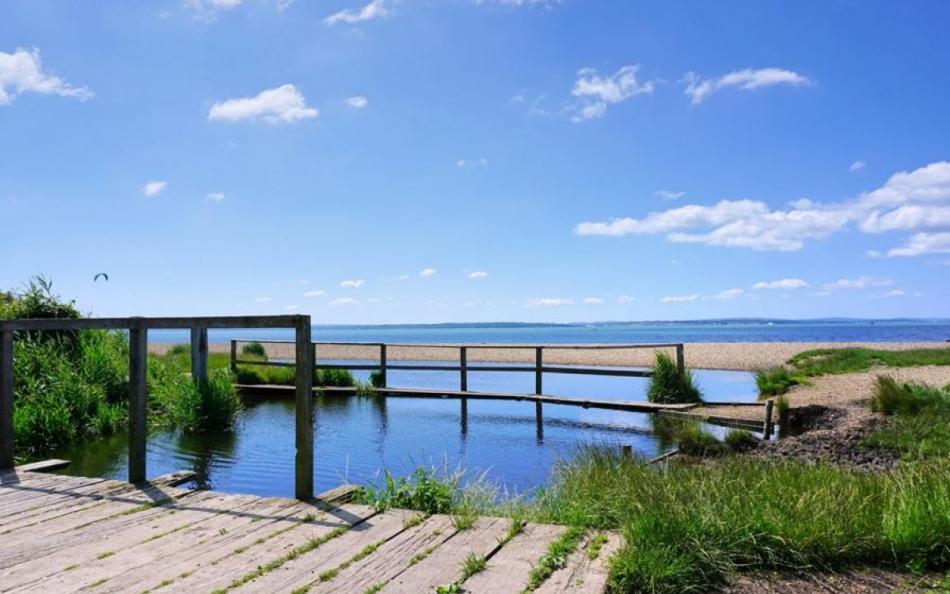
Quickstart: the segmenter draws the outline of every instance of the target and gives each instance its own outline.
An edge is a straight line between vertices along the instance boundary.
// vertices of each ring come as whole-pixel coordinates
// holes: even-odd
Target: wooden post
[[[128,470],[129,482],[134,483],[144,482],[147,478],[146,459],[147,421],[146,413],[147,377],[147,335],[148,331],[143,323],[133,325],[129,332],[130,349],[129,354],[129,443]]]
[[[0,333],[0,469],[14,468],[14,436],[13,413],[13,331],[5,330]]]
[[[206,385],[208,380],[208,329],[203,327],[193,327],[191,330],[191,371],[193,381],[200,386]]]
[[[460,390],[464,392],[468,390],[467,372],[467,347],[462,346],[460,349]]]
[[[772,421],[774,401],[773,399],[768,399],[765,404],[765,416],[763,430],[763,439],[768,440],[772,437]]]
[[[676,360],[678,373],[682,376],[685,372],[685,366],[684,345],[681,343],[676,345]]]
[[[542,380],[543,354],[543,347],[537,347],[536,351],[535,388],[535,393],[541,396],[543,388]]]
[[[632,460],[633,456],[632,447],[631,445],[622,445],[622,454],[623,458],[628,460]]]
[[[237,373],[237,340],[230,340],[230,369],[232,373]]]
[[[295,444],[296,448],[295,467],[295,497],[300,500],[311,500],[314,494],[313,485],[313,397],[312,391],[314,362],[314,348],[311,342],[311,322],[309,316],[298,316],[295,323],[296,401],[295,421],[296,433]]]
[[[468,421],[467,398],[460,398],[460,413],[461,433],[463,436],[467,435]]]
[[[387,358],[387,344],[380,344],[380,353],[379,357],[380,359],[380,363],[381,385],[379,386],[384,388],[388,386],[387,367],[388,363]]]

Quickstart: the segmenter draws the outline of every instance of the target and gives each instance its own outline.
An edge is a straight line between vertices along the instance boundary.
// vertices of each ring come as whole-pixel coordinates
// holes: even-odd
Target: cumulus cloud
[[[222,192],[211,192],[206,195],[206,199],[212,202],[217,203],[223,202],[225,199],[225,194]]]
[[[437,274],[437,270],[433,268],[426,268],[419,272],[419,276],[423,278],[429,277],[433,276]]]
[[[272,299],[269,297],[258,297],[253,300],[256,303],[263,303],[270,302]]]
[[[671,296],[663,297],[660,301],[663,303],[679,303],[697,301],[701,296],[697,294],[689,294],[687,295],[675,296]]]
[[[191,10],[195,19],[205,21],[210,23],[216,21],[220,12],[227,11],[234,9],[241,5],[242,0],[185,0],[184,4],[187,9]]]
[[[733,88],[748,91],[766,87],[779,85],[794,86],[808,86],[813,84],[810,79],[796,72],[780,68],[764,68],[760,69],[747,69],[735,71],[716,77],[704,79],[693,72],[689,72],[684,76],[682,81],[686,86],[684,93],[690,97],[693,105],[699,104],[710,95],[722,89]]]
[[[155,197],[162,193],[166,189],[167,185],[167,181],[160,181],[156,180],[147,182],[143,187],[143,192],[145,196],[150,197]]]
[[[530,307],[545,306],[559,306],[570,305],[574,303],[573,299],[565,298],[534,298],[526,301],[526,305]]]
[[[329,306],[338,306],[353,305],[358,303],[357,299],[345,297],[343,298],[337,298],[329,302]]]
[[[327,17],[322,21],[327,25],[332,26],[340,23],[349,24],[355,24],[387,16],[389,13],[384,0],[375,0],[359,9],[344,9]]]
[[[214,103],[210,109],[207,120],[216,121],[237,121],[248,120],[252,121],[261,120],[271,124],[284,123],[292,123],[300,120],[317,118],[319,111],[315,108],[308,107],[302,93],[292,84],[285,84],[279,87],[265,90],[252,97],[236,98]]]
[[[617,298],[617,303],[623,304],[631,302],[635,300],[635,297],[628,295],[622,295],[618,297]]]
[[[460,159],[456,162],[456,166],[460,168],[473,167],[485,167],[488,163],[488,159],[483,157],[482,158],[466,160],[467,159]]]
[[[361,288],[364,284],[364,280],[360,279],[354,280],[345,280],[340,283],[341,288]]]
[[[18,48],[11,54],[0,52],[0,106],[12,104],[17,95],[25,93],[33,93],[68,97],[83,101],[95,97],[93,93],[85,87],[74,87],[59,77],[43,72],[39,49],[34,48],[30,50]]]
[[[757,250],[795,251],[802,248],[807,240],[822,239],[851,225],[866,233],[879,233],[889,231],[950,231],[950,162],[935,162],[910,172],[900,172],[893,175],[880,188],[864,193],[849,201],[823,204],[806,199],[797,200],[784,208],[773,208],[761,201],[748,199],[721,201],[712,205],[691,204],[663,211],[652,212],[642,218],[623,217],[607,221],[582,222],[573,229],[578,235],[602,235],[611,236],[665,234],[670,242],[742,247]],[[905,249],[899,248],[887,254],[893,256],[932,253],[927,246],[909,247]],[[939,245],[939,232],[919,237],[933,247],[934,241]]]
[[[326,294],[327,293],[323,290],[309,290],[311,291],[307,291],[302,295],[305,297],[318,297],[325,296]]]
[[[588,297],[583,299],[584,304],[595,305],[604,304],[604,299],[597,297]]]
[[[483,279],[489,276],[487,272],[483,271],[473,271],[467,275],[468,278],[473,279]]]
[[[876,278],[868,276],[862,275],[854,279],[842,278],[822,285],[826,291],[841,289],[863,289],[877,287],[890,286],[894,282],[890,279]]]
[[[950,232],[943,232],[941,233],[917,233],[911,236],[905,245],[888,250],[887,255],[893,257],[903,257],[937,253],[950,253]]]
[[[611,76],[601,76],[593,68],[585,68],[578,71],[572,94],[577,99],[577,103],[570,108],[572,121],[581,122],[601,117],[606,114],[609,105],[622,103],[636,96],[646,94],[652,94],[655,85],[654,81],[639,82],[637,78],[639,65],[625,65]]]
[[[286,311],[294,311],[300,308],[299,307],[299,306],[295,304],[290,304],[292,305],[287,305],[282,308]]]
[[[852,172],[860,171],[866,167],[865,161],[857,160],[850,165],[849,170]]]
[[[740,288],[733,288],[721,291],[715,295],[713,295],[713,299],[722,300],[730,300],[738,298],[742,296],[746,292]]]
[[[787,290],[807,287],[811,285],[807,281],[797,278],[787,278],[771,281],[759,281],[753,285],[753,289],[778,289]]]
[[[654,192],[654,196],[660,197],[664,200],[669,201],[677,200],[685,196],[687,192],[680,191],[658,190]]]
[[[369,101],[366,97],[362,96],[354,96],[346,99],[346,103],[348,107],[355,109],[362,109],[368,106]]]

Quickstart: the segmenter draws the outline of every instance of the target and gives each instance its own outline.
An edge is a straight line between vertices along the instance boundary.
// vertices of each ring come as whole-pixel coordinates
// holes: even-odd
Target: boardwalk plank
[[[622,545],[622,536],[615,532],[603,533],[607,540],[603,544],[595,559],[590,558],[590,546],[596,537],[596,533],[589,533],[581,544],[569,557],[564,567],[554,572],[535,592],[539,594],[557,594],[561,593],[584,594],[603,594],[606,589],[609,571],[608,560]]]
[[[391,538],[404,531],[407,520],[418,514],[403,510],[390,510],[369,518],[342,535],[307,553],[285,563],[279,567],[235,589],[233,594],[244,594],[260,592],[289,592],[309,585],[318,580],[321,573],[338,567],[350,559],[367,545]],[[254,568],[245,568],[248,572]]]
[[[113,498],[119,498],[134,491],[135,487],[127,483],[122,483],[107,481],[89,487],[83,490],[72,491],[70,495],[48,503],[25,508],[15,515],[7,516],[0,520],[0,530],[7,534],[25,527],[31,527],[65,515],[72,514],[89,509],[95,506],[107,503]]]
[[[499,548],[512,520],[501,518],[480,518],[471,529],[459,532],[424,558],[411,566],[390,581],[380,590],[380,594],[418,594],[424,592],[434,592],[438,586],[453,583],[463,577],[463,565],[470,554],[482,557],[488,557]]]
[[[521,533],[510,541],[490,558],[486,569],[463,582],[463,589],[469,594],[493,594],[522,592],[528,584],[530,571],[535,567],[540,557],[544,554],[549,543],[559,537],[566,529],[560,526],[528,524]]]
[[[0,486],[0,517],[5,517],[12,513],[17,513],[21,510],[29,507],[46,505],[70,497],[74,492],[87,491],[95,485],[101,485],[107,481],[103,479],[84,479],[80,481],[62,481],[50,477],[47,481],[27,482],[21,482]]]

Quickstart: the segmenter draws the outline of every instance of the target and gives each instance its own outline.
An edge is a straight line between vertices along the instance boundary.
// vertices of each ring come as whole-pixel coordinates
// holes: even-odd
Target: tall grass
[[[894,417],[886,426],[877,429],[864,439],[864,445],[898,453],[903,459],[910,460],[938,457],[950,457],[950,386],[941,389],[921,384],[900,384],[888,376],[879,376],[871,402],[871,409]]]
[[[903,367],[931,365],[950,365],[950,348],[930,348],[893,351],[863,348],[843,348],[839,349],[820,349],[805,351],[796,355],[789,360],[789,364],[802,373],[809,376],[850,373],[867,370],[874,366]]]
[[[231,428],[241,407],[241,401],[230,373],[226,370],[214,370],[209,373],[208,382],[201,384],[194,382],[191,377],[182,373],[174,366],[158,360],[152,360],[148,370],[149,392],[149,412],[154,416],[153,423],[188,431],[227,430]]]
[[[755,375],[756,383],[759,393],[760,398],[770,396],[774,396],[785,394],[792,386],[807,383],[807,379],[802,375],[793,372],[784,367],[775,368],[757,371]]]
[[[680,372],[675,362],[667,353],[656,352],[653,372],[647,388],[647,396],[650,402],[663,403],[697,403],[702,401],[702,396],[699,390],[694,384],[691,372],[687,370]]]

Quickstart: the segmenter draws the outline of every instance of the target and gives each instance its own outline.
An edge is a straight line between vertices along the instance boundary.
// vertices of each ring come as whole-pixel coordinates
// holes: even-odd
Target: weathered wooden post
[[[676,360],[678,373],[682,376],[685,372],[685,366],[684,345],[681,343],[676,345]]]
[[[627,444],[621,446],[622,454],[623,458],[627,460],[633,460],[633,455],[632,446]]]
[[[311,342],[311,321],[309,316],[296,316],[295,329],[296,395],[295,428],[296,433],[295,442],[296,449],[295,466],[295,495],[297,499],[304,500],[312,499],[313,495],[313,395],[312,391],[314,363],[314,348]]]
[[[542,370],[543,364],[543,347],[537,347],[536,349],[535,380],[535,394],[539,396],[542,395],[543,389],[543,383],[542,378],[543,374]],[[540,400],[536,400],[536,421],[537,423],[539,436],[541,436],[543,432],[542,404]]]
[[[765,416],[763,428],[763,439],[768,440],[772,437],[772,421],[774,401],[772,398],[765,401]]]
[[[193,381],[200,386],[206,386],[208,379],[208,329],[204,327],[191,327],[191,371]]]
[[[467,347],[463,346],[460,349],[460,390],[464,392],[468,390],[467,372],[468,374],[467,365]]]
[[[380,351],[379,357],[380,361],[380,374],[381,378],[379,387],[384,388],[388,386],[387,367],[388,363],[387,358],[387,345],[382,343],[379,345]]]
[[[134,483],[144,482],[147,478],[146,459],[147,421],[146,413],[147,381],[147,327],[143,321],[132,318],[129,334],[129,441],[128,470],[129,482]]]
[[[12,330],[3,330],[0,334],[0,469],[14,468],[14,436],[13,413],[13,338],[14,334]]]
[[[230,369],[232,373],[237,373],[237,340],[230,340]]]

